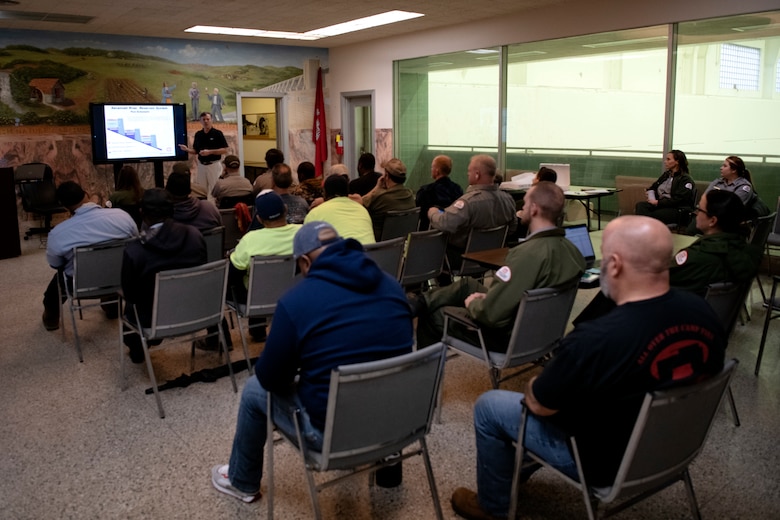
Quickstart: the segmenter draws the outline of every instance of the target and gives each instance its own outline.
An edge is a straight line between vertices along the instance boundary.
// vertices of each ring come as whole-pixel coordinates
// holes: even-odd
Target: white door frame
[[[370,108],[370,137],[371,153],[375,153],[376,147],[375,114],[375,90],[366,90],[364,91],[341,92],[341,120],[342,126],[341,130],[344,144],[344,150],[343,161],[349,172],[351,178],[357,177],[357,165],[355,131],[354,111],[355,107],[366,106]]]
[[[276,112],[277,116],[277,148],[281,150],[285,157],[289,157],[289,148],[287,116],[287,98],[286,93],[270,92],[236,92],[236,119],[238,127],[237,144],[238,142],[238,157],[244,165],[244,152],[242,126],[242,117],[243,113],[242,102],[243,98],[254,98],[275,99]]]

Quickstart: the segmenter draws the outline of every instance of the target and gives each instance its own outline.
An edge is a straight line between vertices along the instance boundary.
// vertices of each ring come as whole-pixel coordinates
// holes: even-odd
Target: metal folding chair
[[[403,260],[406,241],[406,236],[399,237],[371,244],[364,245],[364,249],[367,255],[377,263],[379,267],[396,279],[400,281]]]
[[[550,469],[570,484],[581,490],[589,519],[605,517],[623,510],[681,480],[685,483],[690,508],[694,518],[701,519],[688,468],[702,450],[716,414],[737,364],[737,360],[729,360],[719,374],[697,384],[646,394],[613,484],[604,488],[593,488],[586,483],[576,438],[570,437],[571,450],[578,469],[578,479],[573,479],[556,469],[540,456],[524,446],[525,426],[530,413],[523,402],[509,512],[508,518],[516,519],[520,473],[526,458]],[[608,505],[620,499],[626,499],[616,506],[599,512],[599,504]]]
[[[79,319],[83,319],[82,309],[90,307],[113,304],[117,309],[117,316],[121,315],[121,270],[126,240],[117,240],[94,245],[74,248],[73,271],[72,287],[66,279],[64,284],[73,327],[75,345],[80,362],[84,362],[77,325],[76,311],[78,311]],[[65,322],[64,313],[60,313],[64,340],[65,336]],[[101,302],[85,304],[81,300],[95,300],[100,298]]]
[[[439,520],[443,518],[425,437],[430,430],[436,399],[442,378],[446,349],[443,344],[438,343],[421,350],[384,360],[341,366],[331,372],[326,418],[321,451],[315,451],[307,446],[301,434],[301,410],[294,410],[295,431],[277,430],[302,456],[315,518],[321,519],[318,491],[344,479],[368,472],[372,474],[379,469],[416,455],[422,455],[436,515]],[[267,444],[268,478],[267,483],[268,519],[274,518],[274,466],[273,417],[269,417]],[[315,486],[313,473],[334,470],[350,472]],[[268,392],[268,410],[273,410],[273,394]],[[419,447],[405,453],[401,450],[417,442]],[[387,459],[390,455],[402,452],[399,458]]]
[[[181,337],[191,339],[200,331],[212,326],[217,328],[220,346],[227,364],[234,392],[238,392],[236,382],[222,327],[222,321],[228,277],[228,267],[226,258],[195,267],[157,272],[151,322],[149,326],[142,326],[137,309],[133,304],[132,320],[122,315],[120,338],[120,362],[122,389],[126,386],[124,346],[122,340],[126,329],[140,336],[148,371],[156,401],[160,418],[165,416],[150,355],[150,342]],[[154,350],[165,348],[164,344]]]

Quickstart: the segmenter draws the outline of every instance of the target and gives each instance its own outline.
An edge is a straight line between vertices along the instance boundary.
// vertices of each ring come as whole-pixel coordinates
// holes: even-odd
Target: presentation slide
[[[107,159],[121,159],[170,157],[176,154],[174,118],[173,106],[138,106],[126,105],[118,106],[106,105],[104,114],[106,133]]]

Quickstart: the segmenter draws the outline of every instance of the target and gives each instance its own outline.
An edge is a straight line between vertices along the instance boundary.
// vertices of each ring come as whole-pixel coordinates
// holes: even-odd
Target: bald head
[[[669,288],[669,267],[673,253],[673,243],[671,233],[661,221],[648,217],[630,215],[620,217],[610,222],[604,231],[602,245],[602,289],[619,304],[646,299],[664,294]]]
[[[648,217],[632,215],[628,215],[616,219],[609,223],[603,234],[602,250],[605,257],[609,254],[619,253],[627,264],[639,271],[657,273],[668,270],[673,252],[673,243],[670,231],[661,221]]]

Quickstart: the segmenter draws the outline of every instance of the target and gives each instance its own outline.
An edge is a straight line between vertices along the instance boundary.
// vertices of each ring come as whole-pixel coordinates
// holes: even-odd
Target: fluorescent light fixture
[[[498,50],[494,49],[474,49],[476,50],[472,50],[466,51],[466,53],[473,54],[495,54],[499,52]]]
[[[733,31],[740,32],[745,32],[759,30],[775,29],[780,28],[780,23],[775,23],[771,24],[767,24],[757,25],[738,27],[732,28]]]
[[[581,47],[592,48],[614,47],[619,46],[626,46],[639,44],[665,41],[668,38],[665,36],[658,36],[654,37],[642,38],[636,39],[618,40],[589,44],[585,44]]]
[[[511,52],[507,55],[511,58],[538,55],[543,55],[547,54],[547,52],[538,50],[532,50],[530,51],[523,51],[511,53]]]
[[[319,39],[357,31],[407,20],[423,16],[424,14],[395,10],[387,12],[301,33],[294,32],[274,31],[255,29],[237,28],[199,25],[188,28],[185,32],[228,35],[286,39],[305,40],[311,41]]]
[[[321,38],[359,31],[370,28],[399,22],[420,17],[425,15],[418,13],[396,10],[383,13],[321,28],[308,31],[304,35],[314,35]]]

